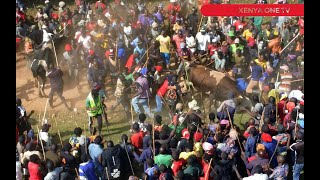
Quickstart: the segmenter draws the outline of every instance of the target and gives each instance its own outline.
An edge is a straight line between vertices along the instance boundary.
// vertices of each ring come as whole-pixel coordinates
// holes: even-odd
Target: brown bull
[[[229,76],[223,73],[216,71],[210,69],[206,67],[201,65],[196,65],[194,64],[189,66],[190,69],[188,71],[188,77],[189,81],[193,83],[193,85],[198,91],[208,93],[209,91],[213,94],[215,99],[218,100],[222,101],[227,99],[228,92],[232,91],[233,93],[234,91],[235,96],[239,96],[240,94],[236,86],[236,82]]]
[[[211,107],[213,99],[216,108],[219,107],[220,102],[226,100],[229,92],[231,91],[235,94],[236,106],[236,112],[240,113],[244,109],[251,111],[252,105],[251,101],[246,97],[242,96],[237,88],[235,80],[230,77],[230,76],[220,72],[213,70],[201,65],[191,64],[193,65],[187,65],[188,78],[189,82],[181,82],[183,91],[188,92],[187,86],[196,88],[200,93],[204,93],[209,94],[209,100],[210,102],[209,107]],[[202,101],[203,104],[203,100]]]

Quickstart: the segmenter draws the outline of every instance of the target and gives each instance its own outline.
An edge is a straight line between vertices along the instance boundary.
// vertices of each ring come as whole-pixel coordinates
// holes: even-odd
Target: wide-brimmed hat
[[[197,105],[197,101],[196,100],[192,100],[192,101],[188,103],[188,107],[193,110],[197,110],[201,108]]]

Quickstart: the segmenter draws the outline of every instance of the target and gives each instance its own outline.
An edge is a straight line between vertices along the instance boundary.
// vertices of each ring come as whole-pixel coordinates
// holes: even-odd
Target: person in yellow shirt
[[[177,19],[176,22],[173,27],[173,32],[174,30],[175,34],[178,34],[178,31],[184,27],[181,25],[181,19]]]
[[[181,158],[185,160],[187,160],[190,155],[195,155],[195,152],[191,150],[193,150],[192,145],[193,144],[190,143],[186,144],[184,149],[186,150],[182,152],[181,152],[179,156],[179,159],[181,159]]]
[[[164,59],[167,69],[169,69],[170,59],[170,45],[171,39],[169,35],[168,37],[168,33],[166,31],[162,31],[160,35],[156,38],[157,42],[158,40],[160,44],[160,55],[162,59]]]
[[[247,40],[251,37],[252,37],[252,33],[254,29],[254,25],[251,25],[250,27],[243,32],[242,36]]]
[[[260,52],[257,59],[255,59],[255,61],[257,64],[258,65],[264,69],[264,72],[266,70],[267,66],[267,62],[268,61],[264,60],[264,55]]]

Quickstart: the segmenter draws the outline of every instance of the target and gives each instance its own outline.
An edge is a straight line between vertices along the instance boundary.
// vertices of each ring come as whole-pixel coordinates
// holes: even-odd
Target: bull
[[[240,112],[244,109],[251,111],[252,105],[251,101],[246,97],[240,93],[240,92],[237,88],[236,80],[230,76],[224,73],[216,71],[201,65],[191,64],[187,63],[186,70],[187,71],[186,78],[189,81],[185,83],[184,87],[186,86],[193,87],[190,89],[196,89],[199,93],[204,94],[208,94],[209,96],[210,104],[210,108],[214,100],[215,107],[218,107],[219,103],[227,99],[229,92],[233,92],[235,96],[237,104],[236,112]]]

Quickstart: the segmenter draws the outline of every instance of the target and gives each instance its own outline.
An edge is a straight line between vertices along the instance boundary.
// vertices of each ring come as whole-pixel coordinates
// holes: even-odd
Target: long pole
[[[132,165],[131,160],[127,151],[126,144],[124,140],[123,141],[125,148],[126,153],[130,164],[131,170],[133,174],[133,176],[135,176]]]
[[[44,158],[45,161],[46,159],[44,148],[41,137],[40,138],[40,133],[38,125],[37,126],[38,134],[39,138],[38,138],[40,142],[41,145]]]
[[[226,108],[228,114],[229,120],[231,124],[231,128],[234,129],[232,121],[230,117],[230,114],[228,108]],[[244,152],[241,145],[238,135],[238,131],[236,135],[238,141],[241,152]]]
[[[52,39],[52,43],[55,56],[57,67],[59,67],[58,58],[57,57],[55,45],[53,40]]]
[[[203,18],[203,15],[201,15],[201,18],[200,23],[199,23],[197,32],[199,32],[202,22]]]
[[[54,118],[56,127],[57,127],[59,139],[60,139],[61,146],[63,147],[63,145],[60,132],[58,127],[57,124],[56,117]]]
[[[293,41],[300,35],[300,33],[294,37],[284,48],[280,51],[280,55]]]
[[[209,164],[209,165],[207,169],[206,175],[205,176],[205,180],[209,180],[210,174],[209,173],[211,166],[212,160],[213,160],[211,157]]]
[[[42,125],[43,123],[43,122],[45,119],[47,108],[48,103],[49,99],[47,99],[45,107],[44,114],[42,120]]]

